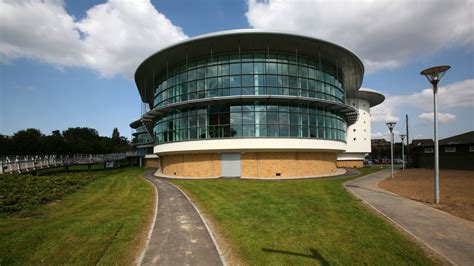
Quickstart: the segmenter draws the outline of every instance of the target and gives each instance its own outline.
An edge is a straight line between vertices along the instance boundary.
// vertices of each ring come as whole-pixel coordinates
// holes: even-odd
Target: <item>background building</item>
[[[445,169],[451,169],[474,170],[474,131],[464,133],[447,138],[439,140],[439,158],[440,168]],[[411,159],[414,167],[421,168],[433,168],[434,160],[434,144],[432,139],[414,139],[410,145],[411,153]]]
[[[370,107],[384,101],[383,95],[373,91],[359,90],[362,82],[364,70],[361,60],[347,49],[328,42],[300,35],[254,30],[237,30],[216,33],[195,37],[163,49],[146,59],[138,68],[135,74],[135,80],[143,102],[149,106],[150,111],[144,113],[139,121],[132,123],[138,129],[142,123],[144,131],[153,137],[155,144],[153,152],[160,157],[160,167],[164,175],[190,177],[235,176],[256,177],[287,177],[329,175],[336,172],[338,156],[343,166],[361,166],[365,154],[370,152]]]

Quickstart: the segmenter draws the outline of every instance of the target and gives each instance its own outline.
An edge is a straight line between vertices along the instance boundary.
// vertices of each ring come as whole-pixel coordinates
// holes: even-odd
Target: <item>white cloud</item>
[[[187,38],[182,29],[172,24],[170,20],[156,10],[149,0],[131,1],[109,0],[108,2],[91,7],[83,19],[77,20],[66,12],[62,1],[47,0],[42,1],[25,0],[21,1],[3,0],[0,15],[0,47],[1,63],[17,58],[29,58],[52,64],[59,67],[68,66],[77,66],[95,69],[103,76],[121,75],[130,78],[141,61],[161,48],[174,42]]]
[[[263,1],[253,0],[248,0],[248,10],[246,14],[249,24],[255,28],[296,32],[321,38],[341,44],[354,51],[362,57],[368,72],[399,67],[411,58],[432,53],[449,46],[459,46],[472,47],[474,43],[474,25],[472,21],[474,5],[472,0],[464,0],[446,1],[442,0],[422,1],[403,0],[393,1],[379,1],[341,0],[326,1],[320,0],[300,0],[296,1],[268,0]]]
[[[371,134],[371,138],[373,139],[377,139],[384,138],[389,140],[391,137],[390,131],[389,131],[387,127],[387,131],[381,132],[379,131],[375,133],[372,132]],[[398,136],[402,133],[398,130],[393,130],[394,135],[394,139],[397,135]]]
[[[456,115],[448,113],[442,113],[438,112],[438,114],[437,119],[439,123],[446,123],[455,120],[456,116]],[[419,115],[419,118],[430,121],[434,121],[434,112],[427,112]]]
[[[433,93],[431,88],[408,95],[386,95],[386,100],[381,104],[371,109],[372,122],[386,122],[392,120],[397,122],[400,119],[394,114],[398,111],[407,106],[412,106],[427,112],[431,111],[433,108]],[[453,83],[438,88],[438,109],[443,110],[457,108],[465,108],[471,110],[474,108],[474,78],[462,81]]]

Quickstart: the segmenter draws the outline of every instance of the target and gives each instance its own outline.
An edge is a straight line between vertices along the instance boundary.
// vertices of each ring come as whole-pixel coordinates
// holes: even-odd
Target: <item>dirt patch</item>
[[[403,196],[426,204],[449,213],[455,216],[474,221],[474,171],[450,170],[440,170],[440,205],[434,204],[434,169],[408,169],[404,171],[400,171],[395,174],[393,179],[387,178],[378,184],[379,187]]]

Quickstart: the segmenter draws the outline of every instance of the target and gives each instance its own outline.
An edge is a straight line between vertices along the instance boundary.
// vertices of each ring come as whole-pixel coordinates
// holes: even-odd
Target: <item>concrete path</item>
[[[156,220],[148,246],[146,250],[142,261],[142,265],[223,265],[216,247],[205,225],[197,211],[181,191],[163,179],[157,179],[152,172],[144,176],[158,188],[158,207]]]
[[[367,204],[375,209],[401,227],[416,238],[452,263],[459,265],[474,265],[474,223],[451,215],[415,201],[402,197],[379,188],[376,184],[383,179],[390,175],[390,168],[382,171],[372,174],[347,182],[345,185],[347,189],[361,199]]]

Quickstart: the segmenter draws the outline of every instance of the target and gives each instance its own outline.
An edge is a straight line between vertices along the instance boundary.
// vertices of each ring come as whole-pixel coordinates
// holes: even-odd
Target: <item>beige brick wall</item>
[[[345,160],[343,161],[337,161],[337,167],[344,168],[362,168],[364,165],[362,160]]]
[[[242,153],[242,176],[247,177],[259,177],[263,178],[268,177],[277,177],[276,173],[280,173],[280,177],[291,177],[314,176],[328,174],[330,174],[336,171],[336,154],[334,153],[297,152],[261,152],[257,153]]]
[[[144,167],[149,168],[159,168],[160,166],[160,159],[158,158],[143,158],[143,163]]]
[[[160,156],[161,160],[162,172],[166,175],[172,176],[191,177],[205,177],[220,176],[220,155],[215,153],[201,153],[199,154],[190,154],[168,155]]]

